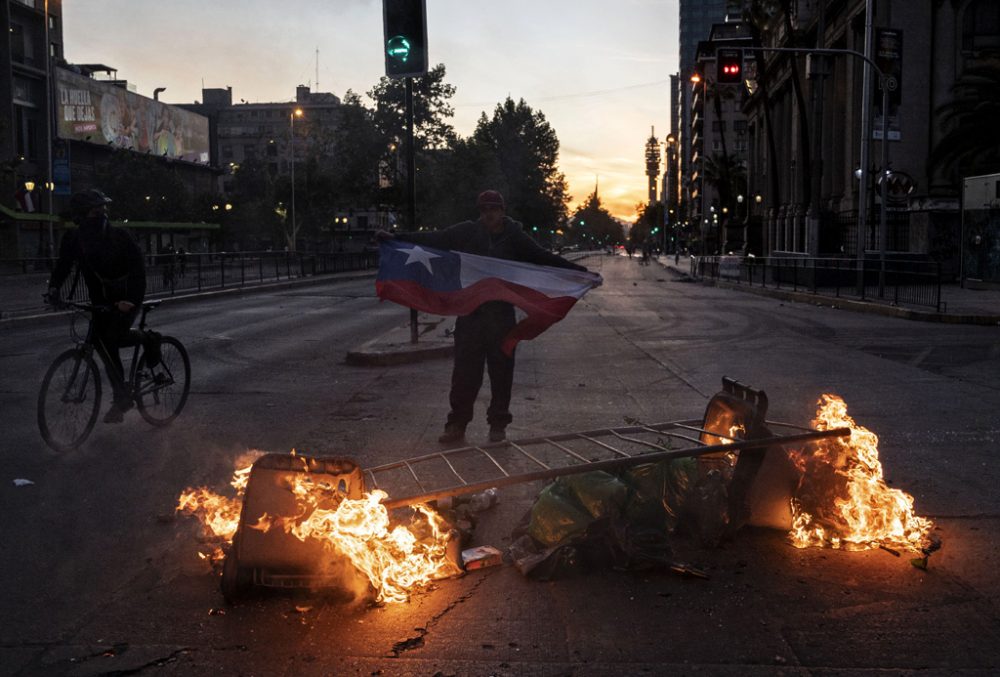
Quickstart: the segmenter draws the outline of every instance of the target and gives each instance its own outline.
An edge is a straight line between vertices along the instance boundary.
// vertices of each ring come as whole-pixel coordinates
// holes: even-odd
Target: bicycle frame
[[[140,351],[143,347],[143,341],[145,337],[147,313],[156,305],[148,305],[144,303],[141,307],[140,318],[137,327],[130,328],[125,338],[121,344],[119,349],[132,347],[132,353],[128,368],[124,367],[120,376],[125,387],[129,389],[131,395],[135,397],[140,394],[131,392],[138,367]],[[95,340],[94,333],[94,317],[97,312],[106,312],[110,309],[94,305],[71,302],[70,306],[90,313],[87,332],[85,338],[79,342],[80,348],[87,355],[93,354],[96,350],[105,366],[112,364],[110,357],[102,343]],[[75,368],[70,384],[75,386],[80,362]],[[86,379],[80,386],[81,393],[86,389]],[[62,401],[73,401],[64,393]]]

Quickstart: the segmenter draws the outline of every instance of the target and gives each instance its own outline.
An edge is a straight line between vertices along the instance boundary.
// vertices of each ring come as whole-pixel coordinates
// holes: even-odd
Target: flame
[[[808,448],[791,454],[792,460],[802,475],[792,501],[793,525],[789,534],[792,544],[801,548],[813,546],[859,550],[883,547],[927,552],[931,546],[933,522],[914,513],[912,496],[903,491],[886,486],[878,454],[878,438],[873,432],[857,424],[848,414],[845,402],[836,395],[824,394],[818,402],[817,415],[812,427],[823,430],[846,427],[851,429],[850,438],[830,438],[816,442]]]
[[[407,527],[400,525],[391,528],[388,511],[382,502],[388,495],[380,490],[375,490],[356,500],[344,498],[334,510],[315,507],[316,493],[303,494],[299,488],[292,488],[297,497],[305,498],[308,507],[314,507],[306,519],[293,523],[285,522],[285,530],[301,540],[315,538],[334,551],[344,556],[369,579],[377,594],[377,601],[406,602],[409,591],[430,581],[460,573],[457,564],[449,560],[446,552],[450,536],[443,519],[426,505],[414,506],[424,520],[425,525],[413,525],[418,529],[422,526],[430,532],[422,539]]]
[[[176,511],[193,515],[200,520],[208,540],[214,541],[209,552],[200,552],[199,556],[212,562],[221,562],[225,555],[224,551],[219,542],[231,543],[238,527],[242,506],[242,496],[249,478],[252,464],[236,469],[230,484],[236,492],[236,497],[232,498],[221,495],[205,487],[189,488],[182,491],[178,499]]]
[[[301,540],[317,539],[326,547],[343,556],[367,578],[376,592],[376,600],[393,603],[406,602],[410,591],[433,580],[458,574],[462,570],[447,555],[450,531],[443,519],[426,505],[413,506],[420,516],[409,528],[402,525],[392,526],[388,511],[382,503],[388,494],[380,490],[367,493],[360,499],[348,499],[333,486],[310,475],[307,459],[302,458],[303,472],[293,475],[287,488],[296,498],[297,514],[284,516],[261,515],[257,521],[243,527],[266,532],[273,528],[279,528]],[[235,491],[235,497],[224,496],[204,487],[182,491],[176,510],[196,516],[215,542],[231,543],[239,525],[244,495],[252,464],[235,470],[231,485]],[[198,554],[203,558],[218,563],[226,556],[221,546],[215,544],[210,552]]]

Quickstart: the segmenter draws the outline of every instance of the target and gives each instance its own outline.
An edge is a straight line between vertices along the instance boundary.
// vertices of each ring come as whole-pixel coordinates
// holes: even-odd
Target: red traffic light
[[[742,51],[733,49],[721,49],[717,51],[717,79],[719,83],[727,83],[732,84],[742,82]]]

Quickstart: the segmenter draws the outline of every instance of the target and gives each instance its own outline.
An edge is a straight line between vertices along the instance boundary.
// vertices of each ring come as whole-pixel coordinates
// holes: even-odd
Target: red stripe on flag
[[[379,298],[421,311],[441,315],[468,315],[481,305],[489,301],[504,301],[512,304],[526,313],[527,317],[515,326],[502,342],[502,349],[510,355],[517,342],[534,338],[565,316],[576,302],[576,298],[570,296],[550,297],[533,289],[495,278],[487,278],[461,290],[445,292],[435,292],[415,282],[399,280],[388,280],[376,281],[376,291]]]

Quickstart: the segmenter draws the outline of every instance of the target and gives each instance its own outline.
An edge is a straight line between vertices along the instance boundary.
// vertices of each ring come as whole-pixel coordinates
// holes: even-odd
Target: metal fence
[[[312,253],[298,252],[260,252],[165,254],[146,256],[146,296],[161,298],[203,291],[242,287],[257,284],[375,268],[378,262],[377,251],[365,252]],[[43,281],[55,264],[54,258],[0,260],[0,276],[13,277],[40,277]],[[65,299],[84,300],[88,294],[82,279],[74,285],[75,276],[71,274],[61,290]],[[44,282],[35,281],[32,287],[37,287]]]
[[[933,261],[891,259],[886,261],[839,258],[710,256],[706,257],[691,257],[691,277],[721,280],[737,284],[805,292],[823,296],[852,299],[903,306],[931,307],[940,313],[942,275],[941,264]]]

